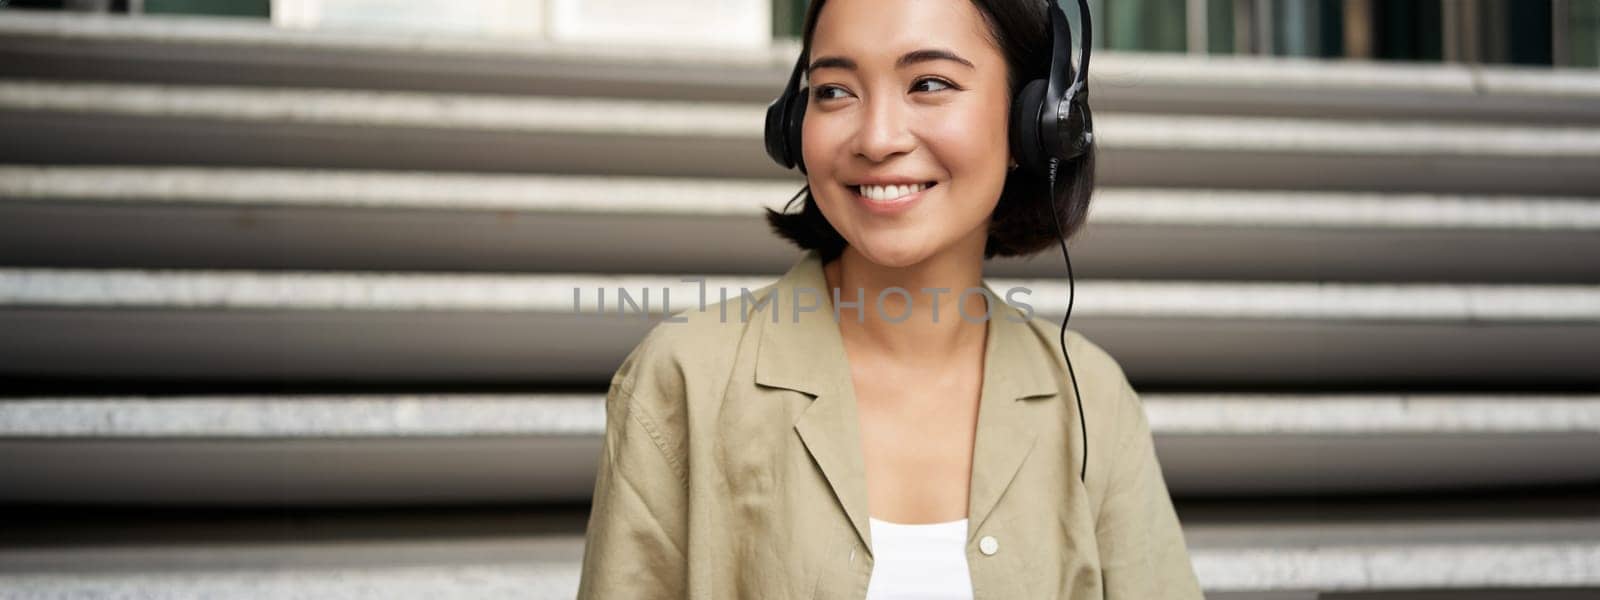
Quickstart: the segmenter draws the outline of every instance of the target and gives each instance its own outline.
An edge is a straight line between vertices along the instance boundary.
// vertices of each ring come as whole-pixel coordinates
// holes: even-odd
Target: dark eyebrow
[[[897,69],[918,63],[939,60],[946,60],[955,62],[965,66],[970,69],[976,68],[973,63],[946,49],[919,49],[907,53],[899,58],[896,63]],[[857,63],[849,58],[837,56],[826,56],[816,59],[807,70],[807,74],[821,68],[839,68],[853,71],[857,69]]]

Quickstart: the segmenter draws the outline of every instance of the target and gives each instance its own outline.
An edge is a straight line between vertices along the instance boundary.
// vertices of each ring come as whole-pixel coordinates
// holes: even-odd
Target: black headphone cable
[[[1050,219],[1057,232],[1069,279],[1069,297],[1066,312],[1061,325],[1059,341],[1068,370],[1078,411],[1083,444],[1083,454],[1081,459],[1080,482],[1085,482],[1088,450],[1086,421],[1072,363],[1066,349],[1065,336],[1075,296],[1075,283],[1065,236],[1061,229],[1060,220],[1056,202],[1056,178],[1059,159],[1051,157],[1049,173],[1049,196],[1052,210]]]

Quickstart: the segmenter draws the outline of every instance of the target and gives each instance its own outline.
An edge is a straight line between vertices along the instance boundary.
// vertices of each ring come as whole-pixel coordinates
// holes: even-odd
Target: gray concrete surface
[[[320,502],[395,503],[583,500],[590,489],[604,423],[603,395],[537,394],[336,395],[288,394],[273,396],[22,397],[0,400],[0,479],[14,484],[0,490],[0,502],[169,503],[236,505],[267,502],[288,506]],[[1392,395],[1178,394],[1145,392],[1142,396],[1170,490],[1185,497],[1325,493],[1408,492],[1587,483],[1600,479],[1600,399],[1594,396],[1486,395]]]
[[[16,265],[88,267],[636,273],[774,273],[792,264],[794,249],[766,231],[762,209],[777,208],[800,187],[800,182],[669,178],[164,167],[134,168],[0,165],[0,253]],[[1097,191],[1088,225],[1073,242],[1074,265],[1080,277],[1288,281],[1589,283],[1595,279],[1594,255],[1600,254],[1600,208],[1579,197],[1500,196],[1105,187]],[[1065,272],[1054,252],[1023,259],[995,259],[987,267],[995,277],[1059,277]]]
[[[283,29],[238,19],[162,18],[84,20],[70,16],[11,12],[0,16],[0,51],[16,59],[0,62],[0,73],[6,76],[260,85],[312,85],[377,89],[424,89],[569,96],[603,96],[766,102],[782,84],[799,48],[794,41],[778,41],[766,52],[733,52],[693,48],[563,44],[521,39],[494,39],[418,34]],[[1230,56],[1198,56],[1100,51],[1091,79],[1099,103],[1144,112],[1319,116],[1355,114],[1399,118],[1446,115],[1471,119],[1556,122],[1597,121],[1592,105],[1600,95],[1600,80],[1592,72],[1461,64],[1416,65]]]

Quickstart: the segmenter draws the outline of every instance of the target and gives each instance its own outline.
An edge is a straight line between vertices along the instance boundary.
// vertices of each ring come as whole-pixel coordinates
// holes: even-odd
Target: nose
[[[900,97],[892,95],[881,99],[870,99],[864,112],[855,137],[855,153],[872,162],[883,162],[898,155],[907,154],[916,147],[916,138],[907,126],[909,120],[906,108]]]

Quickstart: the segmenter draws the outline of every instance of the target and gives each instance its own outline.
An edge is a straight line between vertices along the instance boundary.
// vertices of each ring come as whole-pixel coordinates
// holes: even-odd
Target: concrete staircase
[[[573,315],[573,287],[670,290],[674,309],[692,305],[698,284],[757,287],[773,280],[798,254],[766,230],[759,207],[780,207],[802,184],[763,156],[759,123],[797,48],[783,43],[762,54],[277,30],[259,24],[205,19],[118,19],[0,12],[0,414],[0,597],[571,597],[603,421],[603,383],[650,323]],[[1103,181],[1089,225],[1072,246],[1079,282],[1072,324],[1116,355],[1143,396],[1202,582],[1214,598],[1574,598],[1600,595],[1600,73],[1104,54],[1095,59]],[[1040,313],[1058,320],[1068,294],[1058,255],[991,263],[994,286],[1028,285]]]

